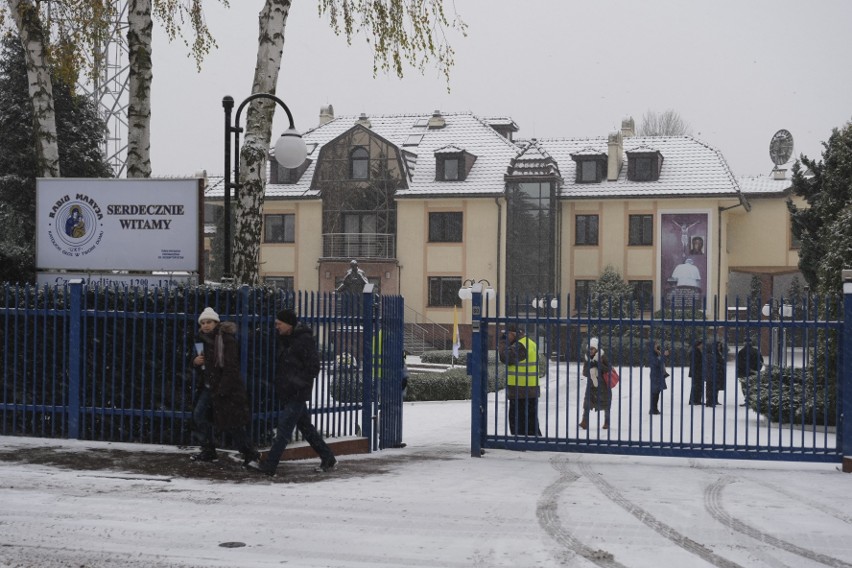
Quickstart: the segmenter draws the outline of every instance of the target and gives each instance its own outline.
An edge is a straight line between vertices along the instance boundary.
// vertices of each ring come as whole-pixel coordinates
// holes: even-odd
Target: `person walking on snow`
[[[311,421],[308,405],[313,391],[314,381],[320,370],[319,356],[311,327],[299,325],[297,313],[289,308],[278,313],[274,324],[278,337],[278,343],[276,351],[275,388],[277,396],[282,405],[279,415],[277,431],[269,452],[259,460],[256,469],[270,476],[274,476],[278,465],[296,426],[305,439],[321,458],[321,462],[318,471],[328,471],[334,469],[337,462],[334,454]]]

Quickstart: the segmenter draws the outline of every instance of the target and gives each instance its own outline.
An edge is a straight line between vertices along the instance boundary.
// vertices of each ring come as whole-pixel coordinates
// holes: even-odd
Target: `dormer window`
[[[350,179],[357,180],[364,180],[369,179],[369,154],[366,148],[360,146],[353,149],[350,154]]]
[[[629,180],[634,181],[659,181],[663,158],[659,151],[644,147],[626,152],[628,159],[628,168],[627,175]]]
[[[571,155],[572,160],[576,163],[576,172],[575,183],[600,183],[606,177],[607,160],[607,156],[594,150],[589,149]]]
[[[436,151],[436,181],[461,181],[465,180],[477,157],[454,146],[450,146]]]
[[[298,183],[305,171],[313,161],[307,158],[302,165],[297,168],[286,168],[272,159],[271,163],[269,184],[294,184]]]

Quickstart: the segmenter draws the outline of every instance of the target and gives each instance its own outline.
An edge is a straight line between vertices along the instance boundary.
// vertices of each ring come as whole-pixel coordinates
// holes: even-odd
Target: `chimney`
[[[634,120],[631,116],[626,118],[622,119],[621,129],[621,133],[624,138],[635,136],[635,125]]]
[[[370,128],[372,125],[369,118],[367,118],[367,114],[366,112],[362,112],[361,114],[355,122],[355,124],[359,124],[365,128]]]
[[[607,177],[607,181],[617,181],[623,162],[623,140],[624,122],[622,128],[622,132],[614,132],[609,135],[608,140]],[[632,118],[630,124],[632,129]]]
[[[428,128],[433,129],[443,128],[447,124],[444,118],[441,114],[440,110],[435,110],[432,115],[429,119],[427,124]]]
[[[333,120],[334,118],[334,113],[333,106],[330,104],[321,107],[320,112],[319,123],[319,127]]]

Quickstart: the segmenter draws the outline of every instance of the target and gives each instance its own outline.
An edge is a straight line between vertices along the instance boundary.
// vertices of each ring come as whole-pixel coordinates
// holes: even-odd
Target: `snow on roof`
[[[756,196],[761,195],[772,195],[781,194],[789,190],[792,186],[792,181],[789,179],[776,179],[772,176],[764,175],[756,176],[744,176],[737,179],[743,194],[750,195]]]
[[[598,183],[576,183],[576,163],[571,156],[608,155],[607,137],[593,138],[537,139],[511,142],[493,128],[501,119],[478,117],[469,112],[440,113],[446,124],[440,128],[427,128],[423,126],[434,113],[370,116],[369,130],[401,149],[408,179],[408,188],[397,190],[396,197],[497,195],[505,192],[505,175],[562,175],[561,197],[574,199],[697,196],[738,196],[741,188],[719,150],[690,136],[626,137],[623,141],[623,163],[617,180]],[[267,184],[266,199],[319,199],[319,191],[311,188],[317,162],[323,146],[356,126],[360,116],[341,116],[302,134],[309,148],[316,147],[309,157],[310,163],[296,184]],[[659,180],[640,182],[627,179],[627,152],[658,151],[664,157]],[[436,156],[442,152],[462,150],[477,157],[465,180],[436,180]],[[223,194],[221,178],[211,177],[206,196],[222,198]],[[403,146],[411,134],[424,134],[417,146]]]

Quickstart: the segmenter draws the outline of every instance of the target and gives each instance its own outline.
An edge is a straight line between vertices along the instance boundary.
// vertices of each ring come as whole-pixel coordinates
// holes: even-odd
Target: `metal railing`
[[[325,233],[323,237],[323,258],[392,259],[396,258],[395,235],[379,233]]]

